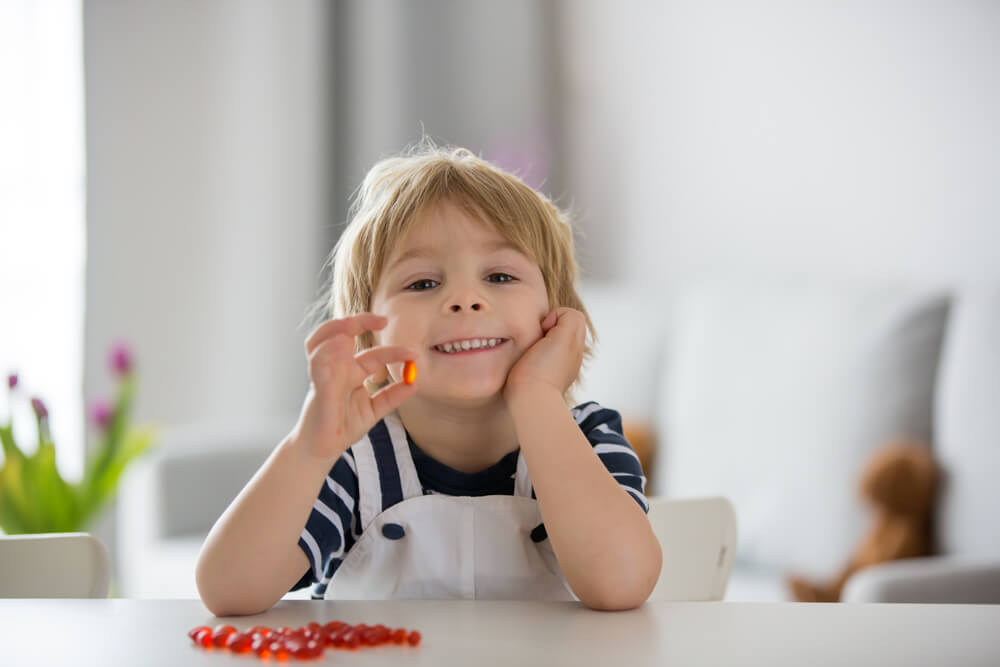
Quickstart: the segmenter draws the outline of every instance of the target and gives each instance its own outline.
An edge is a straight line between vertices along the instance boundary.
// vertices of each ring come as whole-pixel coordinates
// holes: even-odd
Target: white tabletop
[[[860,605],[768,603],[650,603],[629,612],[594,612],[574,602],[459,601],[404,601],[388,602],[283,600],[263,615],[217,619],[196,600],[86,600],[4,599],[0,601],[0,665],[192,665],[212,666],[274,664],[278,661],[196,648],[185,633],[194,626],[228,622],[242,631],[255,625],[300,627],[311,621],[339,620],[420,630],[424,638],[418,648],[391,645],[351,651],[328,649],[321,662],[289,660],[286,664],[326,664],[406,667],[421,665],[616,665],[851,665],[1000,665],[1000,605]]]

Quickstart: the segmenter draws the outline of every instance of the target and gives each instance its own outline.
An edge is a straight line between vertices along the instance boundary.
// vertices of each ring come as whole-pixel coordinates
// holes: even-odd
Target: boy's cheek
[[[522,343],[519,350],[518,359],[529,349],[543,337],[544,333],[540,323],[532,330],[530,334],[522,338]]]

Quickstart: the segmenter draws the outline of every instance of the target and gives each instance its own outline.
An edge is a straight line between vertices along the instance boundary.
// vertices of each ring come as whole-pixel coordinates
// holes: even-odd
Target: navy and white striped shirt
[[[298,542],[309,560],[311,568],[290,590],[296,590],[315,584],[313,599],[322,599],[328,582],[342,562],[343,558],[360,536],[359,490],[357,470],[352,449],[348,449],[335,463],[322,486]],[[591,401],[579,405],[571,410],[571,414],[609,472],[647,513],[649,508],[644,493],[646,480],[638,458],[623,436],[621,416],[618,412]],[[515,450],[487,469],[474,473],[462,472],[436,461],[418,448],[407,433],[409,448],[423,492],[459,496],[514,495],[516,468],[519,452]],[[382,419],[368,433],[372,440],[389,438],[385,423]],[[386,509],[401,498],[382,498],[382,510]]]

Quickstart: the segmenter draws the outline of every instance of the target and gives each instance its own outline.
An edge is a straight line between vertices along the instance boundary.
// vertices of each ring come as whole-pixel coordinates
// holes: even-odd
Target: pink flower
[[[18,381],[18,375],[15,373],[13,373],[8,375],[8,389],[12,390],[17,387]]]
[[[39,419],[44,419],[48,417],[48,412],[46,407],[42,400],[36,397],[31,397],[31,403],[32,407],[36,415]]]
[[[91,416],[97,426],[102,430],[106,430],[110,424],[113,414],[111,407],[106,400],[98,399],[91,405]]]
[[[130,373],[132,366],[132,356],[131,351],[127,344],[120,342],[112,347],[110,358],[112,369],[117,375],[122,376]]]

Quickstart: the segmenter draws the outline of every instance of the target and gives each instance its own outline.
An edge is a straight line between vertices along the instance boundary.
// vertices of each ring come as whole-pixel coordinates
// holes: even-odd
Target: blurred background
[[[902,283],[954,291],[1000,283],[1000,4],[983,0],[805,2],[526,0],[319,1],[214,0],[207,2],[1,0],[0,21],[0,365],[21,375],[23,387],[47,398],[61,465],[69,478],[82,469],[90,400],[112,391],[106,350],[118,340],[132,346],[140,381],[134,419],[169,426],[268,419],[292,427],[307,387],[302,317],[323,283],[322,265],[347,215],[348,200],[368,167],[426,134],[440,143],[460,144],[512,170],[575,214],[586,295],[656,295],[701,278],[764,276]],[[607,403],[622,410],[645,399],[625,382]],[[113,547],[118,539],[114,512],[95,531]],[[652,406],[632,410],[650,422]],[[642,329],[642,311],[628,325]],[[639,310],[660,308],[647,298]]]

